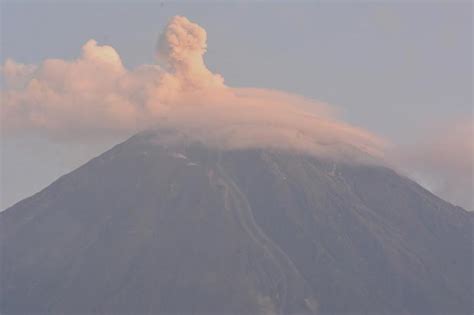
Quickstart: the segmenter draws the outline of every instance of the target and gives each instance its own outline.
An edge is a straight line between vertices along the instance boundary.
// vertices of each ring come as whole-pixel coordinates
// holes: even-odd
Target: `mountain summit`
[[[60,178],[42,191],[18,203],[0,214],[1,259],[0,310],[2,314],[350,314],[473,314],[472,265],[472,215],[438,198],[414,182],[383,166],[360,162],[352,162],[276,149],[253,148],[221,150],[172,131],[141,133],[118,145],[74,171]]]

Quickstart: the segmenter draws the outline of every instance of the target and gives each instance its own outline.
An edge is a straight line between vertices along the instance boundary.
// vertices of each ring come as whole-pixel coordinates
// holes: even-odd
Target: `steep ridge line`
[[[288,301],[288,291],[291,291],[290,284],[290,280],[286,270],[290,271],[294,277],[301,279],[304,284],[304,289],[310,289],[310,287],[286,253],[276,244],[272,241],[255,220],[252,209],[248,200],[236,183],[225,170],[221,162],[223,158],[220,152],[216,163],[219,174],[224,178],[219,182],[224,186],[226,193],[226,205],[229,201],[229,195],[231,203],[236,206],[230,208],[236,216],[242,227],[246,232],[272,259],[276,264],[280,272],[281,276],[277,283],[277,287],[282,284],[281,292],[279,300],[281,301],[280,310],[281,314],[286,314],[286,305]],[[315,311],[313,304],[308,302],[305,305]],[[310,297],[308,300],[315,297]]]

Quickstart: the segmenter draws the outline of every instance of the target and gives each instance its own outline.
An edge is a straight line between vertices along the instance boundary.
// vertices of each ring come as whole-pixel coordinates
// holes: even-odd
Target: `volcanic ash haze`
[[[229,87],[225,85],[223,77],[210,71],[204,63],[207,35],[203,28],[184,17],[176,16],[169,23],[159,39],[157,47],[157,64],[141,66],[131,70],[125,68],[118,53],[111,46],[101,46],[94,40],[90,40],[83,46],[80,57],[75,60],[48,59],[38,66],[20,64],[8,59],[2,69],[5,80],[6,88],[2,93],[3,122],[7,132],[33,132],[64,140],[79,139],[83,141],[95,139],[102,136],[130,134],[140,130],[157,128],[178,129],[203,141],[212,146],[230,148],[269,147],[300,150],[313,153],[344,157],[381,156],[383,141],[377,137],[340,121],[336,117],[334,109],[327,105],[287,93],[263,89]]]

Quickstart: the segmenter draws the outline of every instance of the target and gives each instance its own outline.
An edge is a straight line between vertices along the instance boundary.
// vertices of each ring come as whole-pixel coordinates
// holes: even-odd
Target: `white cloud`
[[[473,194],[474,170],[473,171],[474,155],[474,120],[465,119],[463,120],[446,122],[443,124],[437,124],[423,135],[415,137],[415,143],[399,149],[399,151],[396,155],[397,162],[401,168],[405,170],[408,175],[429,188],[432,192],[453,203],[461,206],[469,210],[474,210]]]

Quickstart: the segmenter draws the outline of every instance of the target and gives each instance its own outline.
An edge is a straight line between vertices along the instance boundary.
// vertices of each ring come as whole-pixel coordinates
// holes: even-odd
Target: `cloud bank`
[[[115,134],[131,134],[141,130],[158,127],[175,128],[193,135],[213,145],[235,148],[262,146],[299,149],[314,153],[351,154],[355,152],[376,156],[381,156],[383,141],[363,130],[349,125],[337,119],[334,111],[330,106],[290,94],[271,90],[247,88],[234,88],[225,86],[223,76],[211,72],[206,66],[203,58],[206,51],[207,34],[203,28],[184,17],[176,16],[169,23],[159,39],[157,47],[157,63],[153,65],[144,65],[131,70],[125,68],[117,51],[112,47],[98,44],[95,40],[90,40],[83,45],[80,56],[74,60],[48,59],[38,65],[25,65],[8,59],[2,67],[5,86],[2,92],[2,125],[7,133],[29,132],[63,140],[79,139],[85,141]]]

